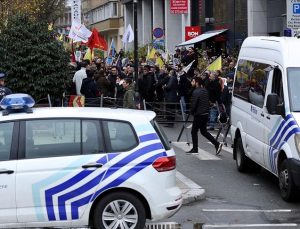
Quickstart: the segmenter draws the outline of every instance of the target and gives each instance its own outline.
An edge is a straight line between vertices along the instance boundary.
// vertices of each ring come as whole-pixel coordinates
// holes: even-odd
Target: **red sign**
[[[187,14],[188,12],[188,0],[170,0],[170,10],[171,14]]]
[[[185,41],[187,41],[196,37],[200,35],[201,33],[201,27],[199,26],[186,26],[185,29]]]

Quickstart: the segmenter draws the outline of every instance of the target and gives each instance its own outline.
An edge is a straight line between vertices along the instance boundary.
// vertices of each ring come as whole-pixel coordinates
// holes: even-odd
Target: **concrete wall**
[[[286,17],[283,16],[286,14],[286,1],[270,0],[268,0],[267,4],[268,14],[267,27],[268,25],[268,33],[280,32],[281,34],[282,36],[283,34],[283,29],[286,28]]]
[[[248,36],[252,36],[267,35],[267,0],[248,0],[248,7],[247,5],[248,13]]]
[[[152,15],[153,21],[153,29],[156,28],[163,28],[164,30],[164,16],[163,5],[163,1],[159,0],[153,0],[153,12],[152,10],[153,16]]]
[[[183,32],[182,20],[182,16],[179,14],[171,14],[170,11],[170,1],[165,1],[165,31],[166,43],[165,41],[166,48],[170,53],[174,53],[175,47],[178,44],[182,42]]]
[[[152,11],[151,7],[152,7],[151,1],[147,0],[149,1],[142,1],[142,14],[143,18],[141,22],[142,22],[142,32],[143,30],[142,44],[139,46],[150,43],[152,40]]]

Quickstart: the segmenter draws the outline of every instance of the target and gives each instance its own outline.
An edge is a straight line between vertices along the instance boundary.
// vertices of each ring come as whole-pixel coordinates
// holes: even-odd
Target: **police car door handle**
[[[264,113],[261,113],[261,116],[264,117]]]
[[[86,169],[87,168],[100,168],[104,165],[103,164],[95,163],[88,163],[90,164],[82,165],[82,168]]]
[[[0,174],[12,174],[15,172],[12,170],[0,169]]]

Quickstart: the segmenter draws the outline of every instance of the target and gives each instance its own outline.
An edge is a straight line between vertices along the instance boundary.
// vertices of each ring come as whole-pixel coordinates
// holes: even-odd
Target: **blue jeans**
[[[209,111],[209,119],[207,127],[208,125],[208,128],[215,128],[216,122],[217,124],[218,111],[216,105],[215,105],[211,107]]]

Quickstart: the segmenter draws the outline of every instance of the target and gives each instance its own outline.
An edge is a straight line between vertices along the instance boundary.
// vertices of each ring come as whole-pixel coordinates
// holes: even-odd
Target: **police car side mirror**
[[[280,115],[284,117],[285,116],[285,112],[283,103],[279,103],[279,98],[277,94],[276,93],[272,93],[267,96],[267,103],[266,105],[268,113],[274,115]]]

